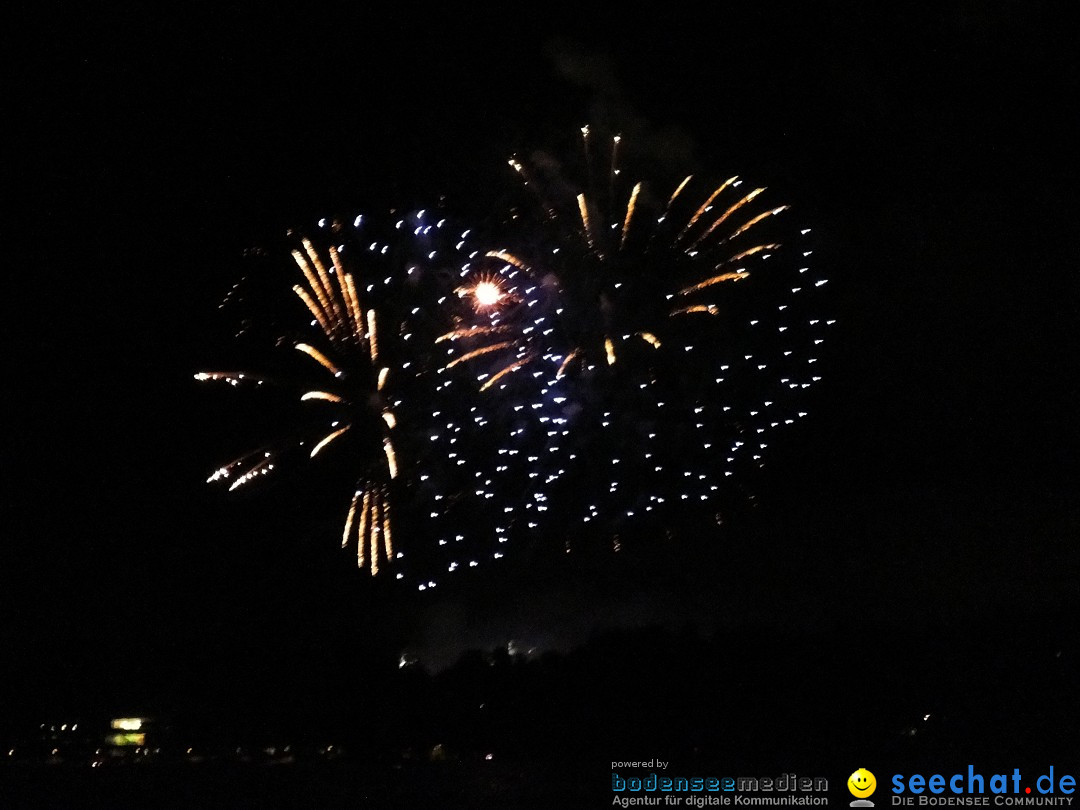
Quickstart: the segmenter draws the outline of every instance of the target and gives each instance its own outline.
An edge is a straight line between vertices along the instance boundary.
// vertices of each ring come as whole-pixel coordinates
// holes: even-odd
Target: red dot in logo
[[[1031,789],[1030,787],[1026,787],[1025,789],[1025,793],[1029,794],[1031,793]]]

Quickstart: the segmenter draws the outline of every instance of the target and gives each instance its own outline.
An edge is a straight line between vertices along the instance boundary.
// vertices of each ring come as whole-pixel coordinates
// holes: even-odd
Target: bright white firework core
[[[498,303],[503,296],[502,292],[497,284],[489,281],[482,281],[475,286],[474,291],[474,295],[477,303],[483,306],[492,306]]]

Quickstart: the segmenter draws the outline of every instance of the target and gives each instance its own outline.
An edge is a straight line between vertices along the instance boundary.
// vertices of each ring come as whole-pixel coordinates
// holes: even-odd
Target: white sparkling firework
[[[523,193],[497,228],[478,234],[446,226],[446,220],[423,210],[395,218],[392,238],[380,237],[367,217],[330,225],[315,240],[302,239],[293,251],[293,291],[309,328],[283,341],[303,362],[306,378],[295,397],[315,416],[295,444],[314,462],[349,469],[341,546],[355,546],[357,564],[374,574],[391,566],[421,591],[437,587],[431,571],[460,572],[499,558],[523,538],[568,552],[589,541],[620,551],[637,541],[650,542],[701,516],[716,517],[744,495],[744,481],[765,462],[772,433],[807,416],[800,398],[820,380],[817,355],[834,321],[820,309],[826,278],[808,265],[810,229],[799,229],[788,206],[769,203],[766,188],[745,189],[737,175],[713,183],[683,175],[666,185],[650,183],[631,168],[629,143],[613,137],[608,158],[596,160],[601,134],[584,127],[581,144],[589,169],[579,181],[550,158],[514,158],[509,163]],[[288,448],[270,445],[223,465],[210,479],[234,489],[281,467]],[[199,379],[274,389],[274,374],[203,372]]]
[[[586,171],[578,181],[549,157],[509,161],[527,195],[506,218],[500,242],[478,254],[458,289],[475,295],[482,285],[497,285],[501,295],[493,301],[470,301],[444,355],[444,375],[487,393],[491,401],[479,410],[469,435],[437,437],[449,453],[454,441],[496,443],[493,461],[477,453],[464,458],[463,473],[475,479],[474,504],[495,503],[503,518],[494,530],[502,542],[530,532],[539,537],[600,540],[621,531],[620,549],[633,534],[654,536],[692,504],[698,512],[715,516],[741,494],[749,471],[763,466],[770,433],[805,416],[797,397],[820,380],[813,363],[831,323],[814,308],[822,305],[815,291],[828,280],[807,266],[809,229],[799,229],[786,205],[761,205],[769,197],[764,188],[745,189],[738,175],[711,184],[689,175],[664,190],[630,174],[622,163],[627,144],[613,137],[609,160],[596,159],[598,132],[582,129]],[[522,480],[529,482],[528,492],[513,496]]]

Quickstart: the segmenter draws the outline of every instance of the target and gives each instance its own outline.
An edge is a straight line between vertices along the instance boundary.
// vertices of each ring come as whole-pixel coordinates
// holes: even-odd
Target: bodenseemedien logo
[[[642,776],[621,775],[613,770],[612,777],[613,805],[621,807],[667,805],[693,808],[734,805],[743,806],[824,806],[828,804],[828,780],[824,777],[799,776],[795,773],[785,773],[775,776],[752,777],[659,775],[654,770]]]

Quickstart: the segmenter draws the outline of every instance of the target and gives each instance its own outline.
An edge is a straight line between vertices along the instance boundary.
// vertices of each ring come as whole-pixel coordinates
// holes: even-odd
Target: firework
[[[470,456],[465,471],[479,482],[472,501],[497,505],[493,536],[502,543],[527,534],[571,549],[579,542],[599,539],[619,549],[628,535],[652,540],[698,514],[717,517],[752,472],[763,465],[773,430],[804,417],[799,395],[819,381],[817,360],[830,320],[816,313],[826,279],[810,267],[809,229],[798,227],[787,205],[768,202],[766,189],[747,185],[737,175],[710,182],[690,175],[663,187],[635,177],[619,163],[626,148],[615,135],[603,160],[596,154],[597,132],[582,130],[585,168],[581,174],[543,154],[509,160],[522,192],[457,288],[462,305],[456,328],[444,334],[443,377],[470,383],[486,394],[483,431],[468,439],[495,450]]]
[[[355,548],[356,563],[374,574],[405,555],[395,544],[400,537],[399,501],[414,511],[417,500],[429,496],[419,483],[432,477],[419,469],[430,424],[431,393],[425,372],[437,329],[429,315],[448,294],[467,261],[464,238],[450,234],[445,220],[423,209],[396,219],[393,225],[380,228],[359,216],[349,222],[322,220],[312,236],[290,234],[288,279],[263,278],[270,289],[291,290],[290,306],[277,324],[265,311],[255,314],[278,327],[270,341],[278,351],[268,363],[273,372],[199,372],[196,380],[271,388],[300,403],[283,438],[228,462],[214,471],[207,481],[235,490],[277,470],[284,461],[327,461],[347,473],[352,482],[342,507],[341,546]],[[262,299],[254,307],[271,309]],[[243,298],[234,289],[229,298]]]
[[[340,494],[341,542],[372,575],[393,563],[397,575],[423,591],[438,585],[439,574],[477,568],[522,546],[570,551],[597,542],[620,552],[630,542],[650,543],[719,518],[733,503],[753,498],[745,484],[764,463],[773,432],[804,417],[803,395],[818,382],[818,354],[832,321],[819,312],[827,279],[810,267],[809,229],[799,227],[787,205],[770,202],[768,191],[730,176],[711,181],[691,175],[653,183],[623,165],[628,145],[584,128],[582,173],[541,153],[509,161],[515,194],[480,233],[452,226],[440,215],[421,210],[374,225],[363,219],[321,223],[312,237],[292,236],[290,278],[269,286],[291,291],[288,328],[262,338],[280,351],[262,370],[200,373],[198,380],[284,391],[296,402],[287,439],[264,445],[221,466],[209,480],[234,490],[271,474],[292,460],[329,464],[349,486]]]

